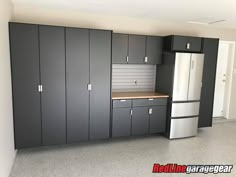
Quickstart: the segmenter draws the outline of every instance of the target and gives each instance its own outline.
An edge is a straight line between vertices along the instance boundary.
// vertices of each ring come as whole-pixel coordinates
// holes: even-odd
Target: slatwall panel
[[[113,64],[112,67],[112,90],[113,92],[118,91],[154,91],[155,89],[155,83],[156,69],[156,65],[141,65],[121,64]],[[136,85],[135,81],[137,81]]]

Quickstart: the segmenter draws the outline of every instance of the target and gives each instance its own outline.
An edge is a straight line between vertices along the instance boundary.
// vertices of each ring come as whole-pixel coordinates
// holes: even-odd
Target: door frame
[[[224,118],[229,119],[229,113],[231,97],[232,85],[233,73],[234,67],[235,53],[236,41],[232,41],[220,40],[219,43],[220,46],[220,43],[225,44],[231,45],[231,49],[232,48],[230,52],[232,52],[230,58],[228,59],[227,66],[227,71],[226,76],[228,79],[226,81],[224,98],[223,111],[223,117],[226,117]],[[216,85],[215,86],[216,88]]]

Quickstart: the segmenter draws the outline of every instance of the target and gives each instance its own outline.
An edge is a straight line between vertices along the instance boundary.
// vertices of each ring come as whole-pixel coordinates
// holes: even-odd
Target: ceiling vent
[[[220,19],[208,18],[199,18],[201,19],[196,19],[188,21],[188,23],[197,24],[206,25],[210,25],[223,22],[227,20],[223,19]]]

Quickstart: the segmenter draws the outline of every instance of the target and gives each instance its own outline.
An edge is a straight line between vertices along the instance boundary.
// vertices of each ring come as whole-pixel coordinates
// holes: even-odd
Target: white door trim
[[[222,41],[220,40],[221,43],[227,44],[231,45],[231,54],[227,64],[227,71],[228,71],[226,75],[227,75],[226,87],[225,90],[224,107],[224,117],[228,119],[229,119],[229,112],[231,99],[232,83],[234,68],[235,53],[235,49],[236,45],[235,41]]]

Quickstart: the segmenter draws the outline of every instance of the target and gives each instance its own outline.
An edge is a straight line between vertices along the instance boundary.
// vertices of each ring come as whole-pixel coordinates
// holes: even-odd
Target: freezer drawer
[[[199,115],[199,110],[200,102],[186,102],[184,103],[172,103],[171,113],[171,117],[182,117],[195,116]]]
[[[176,119],[171,119],[171,121],[170,134],[169,139],[182,138],[196,136],[198,127],[198,117],[194,117],[190,118]]]

